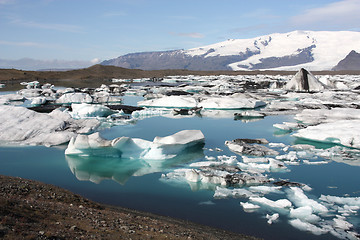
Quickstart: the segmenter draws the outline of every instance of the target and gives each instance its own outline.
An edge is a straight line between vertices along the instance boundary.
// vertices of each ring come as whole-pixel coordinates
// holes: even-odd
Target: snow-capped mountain
[[[232,39],[214,44],[187,50],[179,50],[159,52],[150,52],[129,54],[102,62],[103,65],[112,65],[130,68],[137,68],[146,70],[163,69],[215,70],[254,70],[258,69],[285,70],[297,70],[302,67],[311,70],[330,70],[349,54],[352,50],[360,52],[360,32],[344,31],[295,31],[287,33],[276,33],[249,39]]]

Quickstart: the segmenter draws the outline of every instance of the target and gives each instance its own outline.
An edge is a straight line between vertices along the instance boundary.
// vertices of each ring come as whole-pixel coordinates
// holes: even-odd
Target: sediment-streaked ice
[[[61,111],[57,109],[48,114],[44,113],[38,113],[23,107],[0,105],[0,140],[3,141],[13,143],[31,145],[42,145],[49,146],[62,144],[67,142],[78,133],[88,133],[93,131],[99,126],[100,122],[94,119],[76,120],[71,118],[70,114]]]

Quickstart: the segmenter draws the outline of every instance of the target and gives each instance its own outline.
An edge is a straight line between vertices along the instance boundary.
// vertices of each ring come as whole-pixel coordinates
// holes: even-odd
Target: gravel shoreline
[[[31,180],[0,175],[0,238],[7,239],[101,239],[225,239],[258,239],[254,237],[247,236],[189,222],[171,218],[124,208],[104,205],[86,199],[78,195],[64,189],[51,185]]]

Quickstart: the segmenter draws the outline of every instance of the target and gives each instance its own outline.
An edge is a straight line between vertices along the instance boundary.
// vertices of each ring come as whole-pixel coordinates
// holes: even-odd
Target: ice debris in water
[[[252,192],[242,188],[237,188],[231,189],[217,186],[214,194],[214,198],[218,199],[227,198],[247,198],[255,196],[257,196],[256,194],[252,193]]]
[[[112,152],[124,158],[159,159],[164,159],[173,158],[187,148],[191,148],[198,144],[203,145],[204,140],[204,136],[200,130],[183,130],[172,135],[164,137],[155,137],[153,142],[137,138],[121,137],[110,140],[103,139],[98,133],[90,135],[79,135],[71,139],[65,152],[68,155],[96,155],[109,154],[107,153]]]
[[[245,141],[241,139],[236,139],[232,141],[225,141],[225,145],[229,148],[229,150],[237,154],[251,155],[256,156],[276,155],[280,154],[278,152],[272,149],[266,147],[262,145],[256,143],[250,144]]]
[[[329,232],[328,231],[328,230],[318,227],[315,225],[308,222],[305,222],[299,219],[293,219],[288,222],[294,227],[302,231],[307,231],[312,233],[315,235],[321,235]]]
[[[303,190],[297,187],[290,187],[287,191],[288,198],[297,206],[300,207],[306,206],[310,206],[314,212],[319,213],[324,213],[328,212],[328,209],[323,205],[316,201],[312,199],[310,199],[304,194]]]

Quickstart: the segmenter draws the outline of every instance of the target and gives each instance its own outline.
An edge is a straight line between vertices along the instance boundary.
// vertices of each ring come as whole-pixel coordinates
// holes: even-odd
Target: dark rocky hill
[[[360,53],[356,52],[357,51],[352,50],[349,54],[334,67],[333,70],[339,71],[342,70],[360,70]]]

